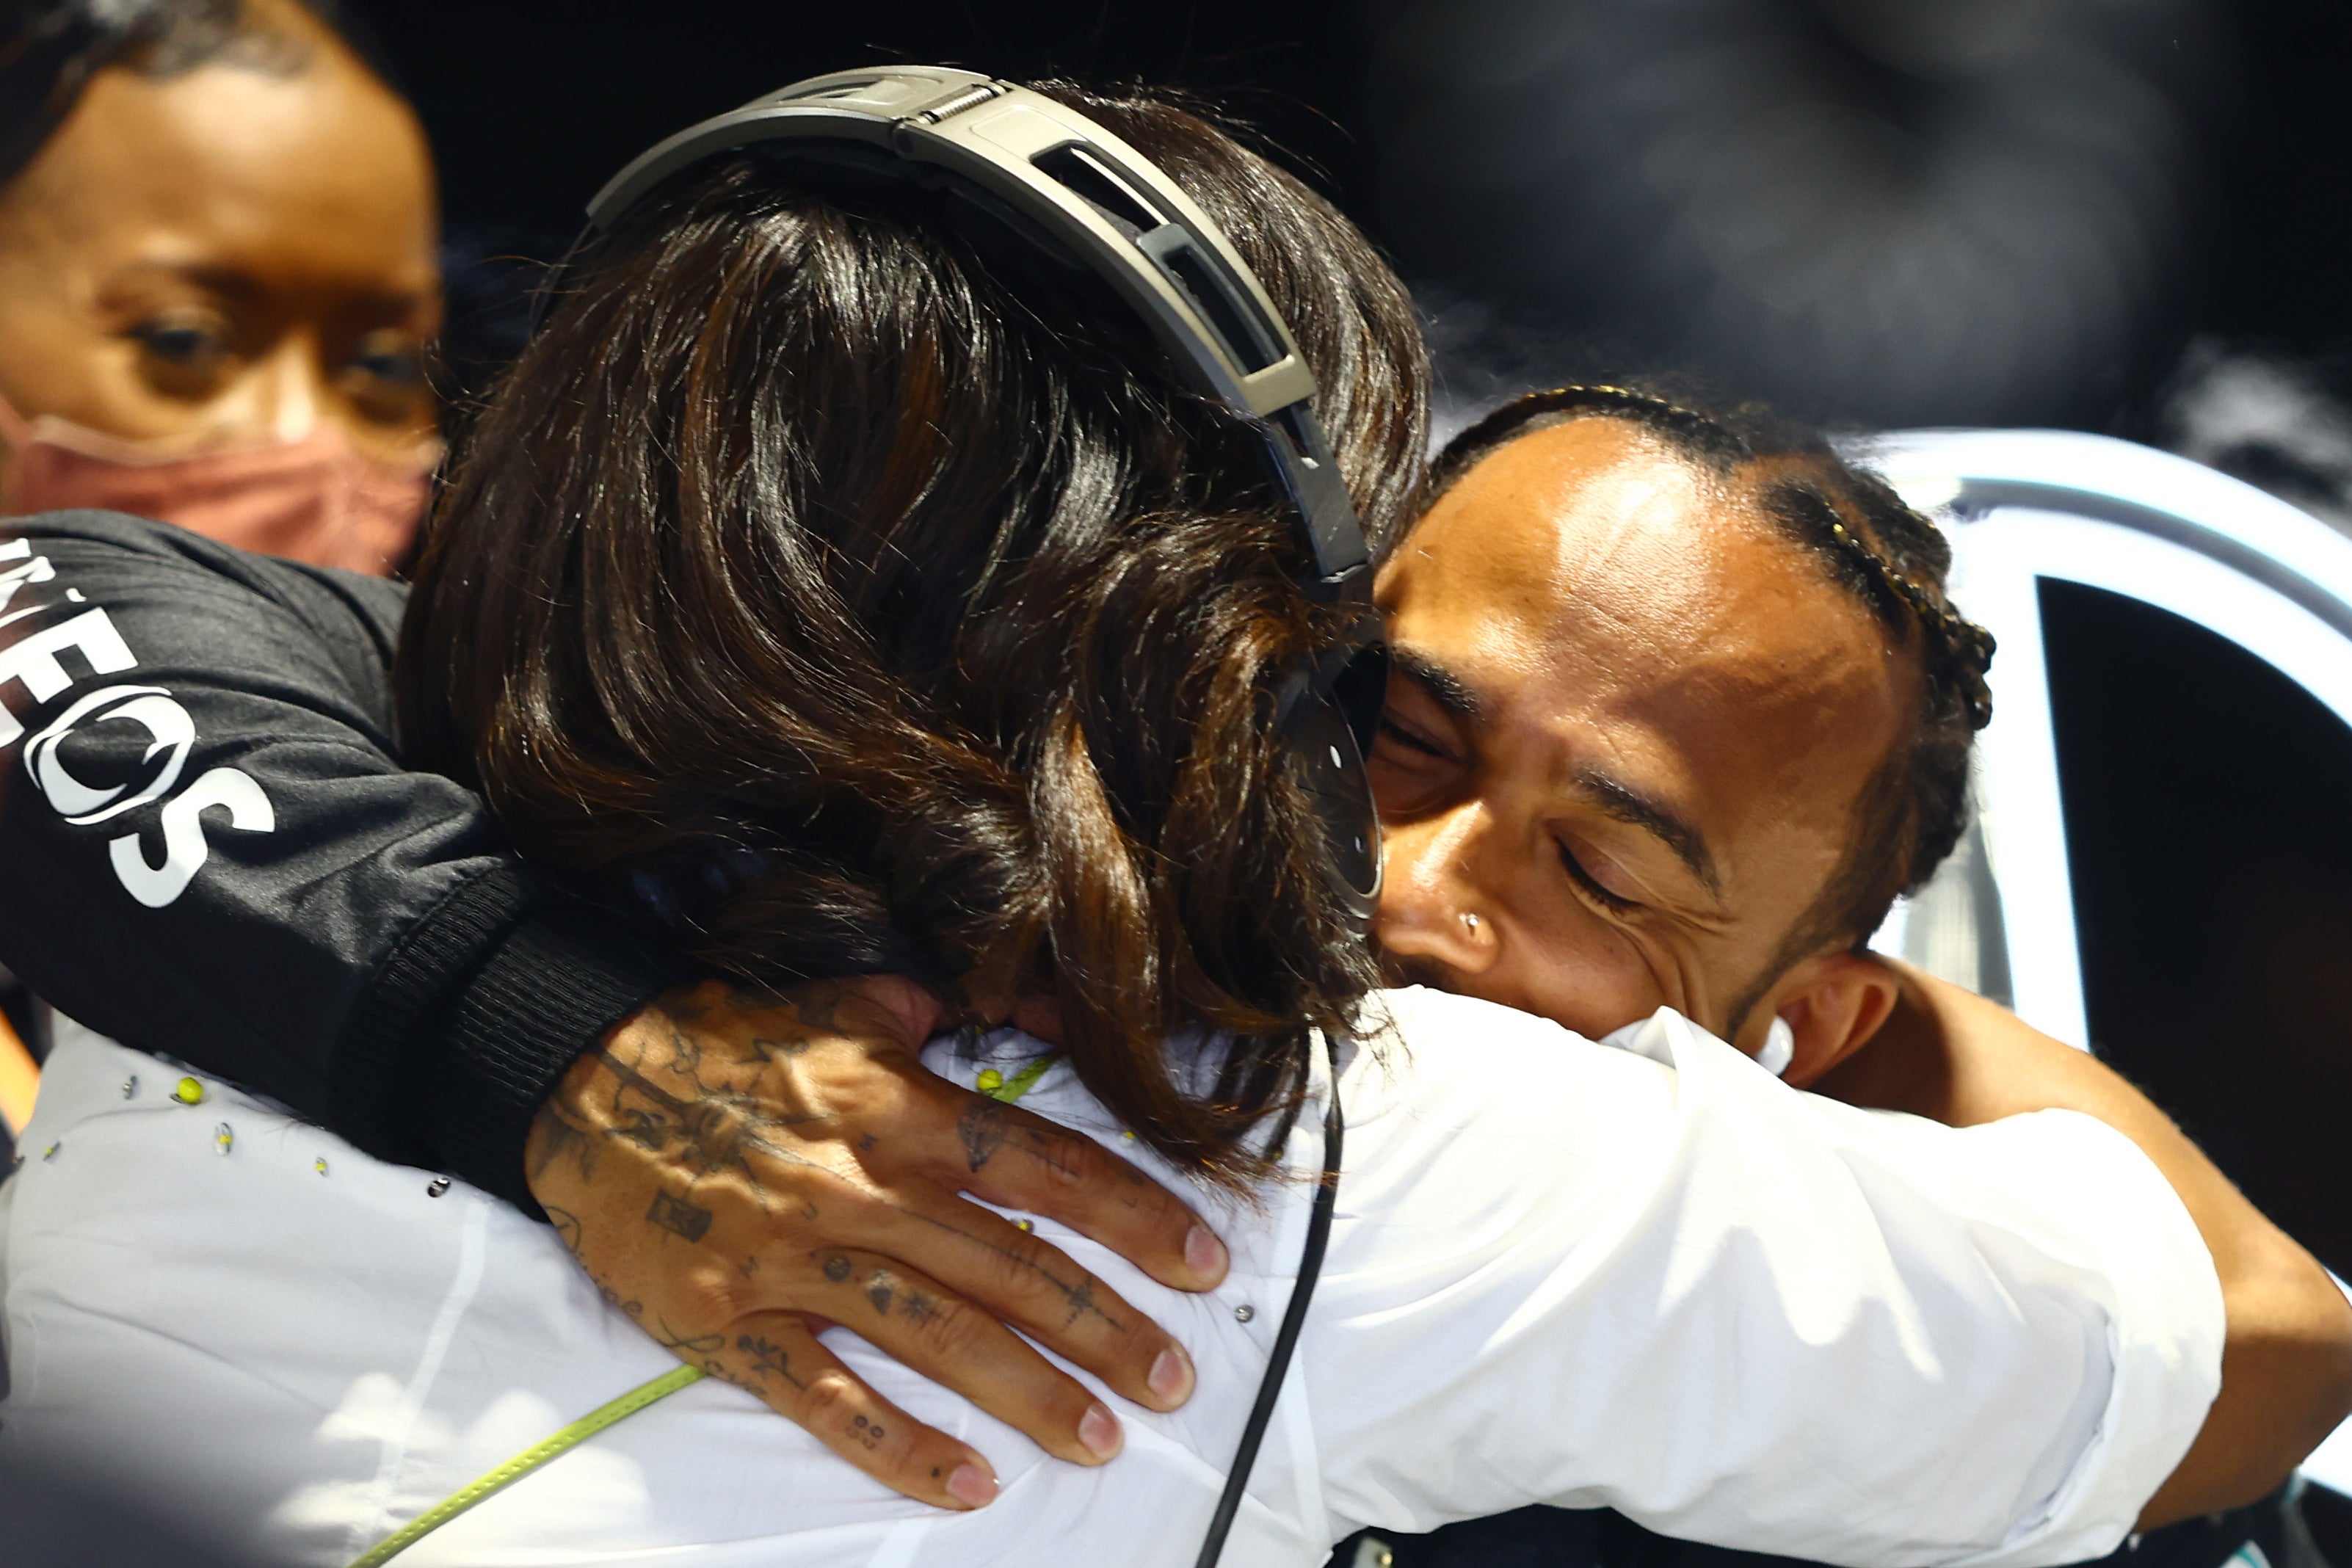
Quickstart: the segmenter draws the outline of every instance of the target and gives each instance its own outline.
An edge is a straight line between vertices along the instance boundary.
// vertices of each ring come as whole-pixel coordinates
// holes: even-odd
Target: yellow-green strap
[[[609,1426],[705,1376],[701,1368],[682,1365],[625,1394],[468,1483],[354,1561],[350,1568],[377,1568],[438,1527]]]
[[[982,1069],[975,1081],[979,1092],[1009,1104],[1017,1102],[1059,1058],[1057,1054],[1049,1054],[1031,1061],[1008,1080],[994,1068]]]
[[[434,1530],[599,1432],[706,1375],[700,1368],[682,1365],[614,1400],[492,1469],[432,1508],[351,1564],[351,1568],[377,1568]],[[1056,1053],[1034,1059],[1009,1079],[993,1068],[984,1069],[976,1079],[979,1091],[1007,1104],[1017,1102],[1059,1058]]]

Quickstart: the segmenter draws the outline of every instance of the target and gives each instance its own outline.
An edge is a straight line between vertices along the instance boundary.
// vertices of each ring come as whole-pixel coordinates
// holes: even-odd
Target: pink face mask
[[[430,469],[440,455],[437,443],[409,465],[391,465],[358,453],[341,426],[322,422],[300,440],[264,445],[190,447],[184,442],[120,439],[49,416],[27,422],[0,398],[0,435],[13,458],[0,509],[10,515],[72,508],[113,510],[157,519],[238,548],[382,575],[403,557],[415,533],[428,499]]]

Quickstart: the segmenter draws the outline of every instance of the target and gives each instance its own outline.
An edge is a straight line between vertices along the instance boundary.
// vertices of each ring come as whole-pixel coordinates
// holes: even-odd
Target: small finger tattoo
[[[793,1058],[804,1054],[812,1043],[806,1036],[780,1038],[756,1036],[746,1044],[747,1055],[738,1059],[742,1066],[756,1063],[766,1065],[772,1064],[779,1057]]]
[[[970,1171],[975,1173],[982,1170],[1006,1141],[1010,1109],[998,1101],[982,1100],[971,1106],[959,1121],[958,1130],[965,1149]]]
[[[658,1327],[654,1336],[659,1343],[683,1357],[689,1352],[698,1356],[712,1357],[723,1352],[727,1341],[723,1332],[690,1336],[682,1334],[669,1326],[666,1321],[657,1320]]]
[[[646,1217],[648,1222],[693,1242],[699,1242],[709,1231],[713,1216],[711,1211],[665,1192],[656,1192]]]
[[[761,1337],[748,1335],[740,1335],[735,1344],[738,1350],[751,1357],[751,1372],[755,1373],[773,1373],[796,1387],[805,1388],[805,1383],[791,1372],[788,1353]]]
[[[545,1206],[544,1210],[550,1224],[568,1251],[578,1257],[583,1231],[581,1223],[576,1215],[560,1207]]]

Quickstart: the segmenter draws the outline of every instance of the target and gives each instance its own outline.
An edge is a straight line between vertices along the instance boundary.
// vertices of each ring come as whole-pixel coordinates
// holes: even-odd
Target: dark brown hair
[[[1432,465],[1432,500],[1456,482],[1483,458],[1513,439],[1578,418],[1610,417],[1636,425],[1714,477],[1738,485],[1783,536],[1813,556],[1830,579],[1871,611],[1912,656],[1916,677],[1908,725],[1857,802],[1846,857],[1732,1015],[1732,1028],[1789,966],[1830,944],[1864,942],[1882,923],[1895,898],[1921,887],[1951,852],[1965,825],[1973,735],[1991,716],[1985,675],[1994,649],[1991,637],[1955,613],[1944,588],[1951,551],[1940,531],[1875,476],[1845,460],[1826,439],[1756,403],[1708,409],[1689,395],[1640,387],[1583,386],[1531,394],[1501,407],[1455,436]]]
[[[1251,432],[1181,390],[1142,327],[1090,276],[1045,281],[934,193],[861,187],[746,153],[690,174],[640,205],[572,268],[562,297],[470,435],[420,563],[400,661],[404,737],[417,759],[478,783],[526,853],[542,864],[642,894],[692,956],[757,984],[878,970],[913,973],[961,1003],[983,987],[1042,985],[1060,1000],[1075,1068],[1111,1111],[1179,1164],[1235,1179],[1259,1168],[1240,1138],[1298,1085],[1308,1026],[1345,1028],[1375,972],[1323,879],[1318,821],[1271,731],[1270,694],[1284,671],[1338,628],[1294,584],[1306,552]],[[1297,335],[1343,469],[1374,536],[1394,531],[1421,478],[1428,374],[1406,295],[1357,231],[1304,186],[1192,113],[1150,98],[1105,98],[1050,88],[1161,164],[1230,235]],[[1212,1029],[1241,1037],[1222,1087],[1205,1095],[1165,1041]]]

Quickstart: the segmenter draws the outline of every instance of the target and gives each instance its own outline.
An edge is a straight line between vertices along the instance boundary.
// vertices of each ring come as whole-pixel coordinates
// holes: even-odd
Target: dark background
[[[2040,599],[2088,1016],[2095,1048],[2161,1103],[2261,1208],[2341,1277],[2352,1279],[2352,1211],[2347,1211],[2344,1128],[2352,1121],[2352,1082],[2343,1049],[2352,1003],[2352,841],[2341,823],[2352,789],[2352,733],[2307,691],[2239,646],[2161,608],[2080,584],[2044,579]]]
[[[498,258],[560,250],[586,196],[629,156],[677,127],[800,76],[884,58],[945,60],[1007,75],[1171,84],[1208,95],[1263,129],[1390,250],[1423,300],[1457,405],[1555,379],[1674,369],[1840,424],[2042,423],[2108,430],[2188,449],[2339,516],[2351,479],[2352,8],[2337,0],[1332,0],[1324,4],[819,5],[729,0],[362,0],[432,132],[445,179],[464,353],[493,352],[517,273]]]

